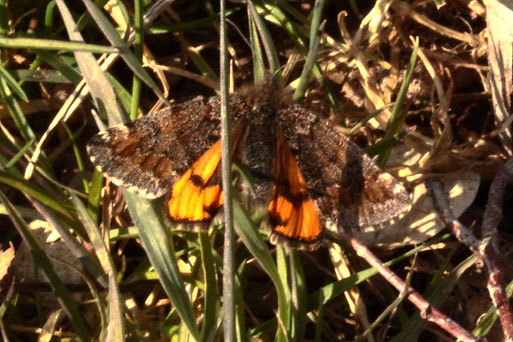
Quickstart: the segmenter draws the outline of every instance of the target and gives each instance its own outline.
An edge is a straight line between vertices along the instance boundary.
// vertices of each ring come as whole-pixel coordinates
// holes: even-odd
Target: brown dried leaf
[[[56,229],[45,221],[39,220],[33,220],[29,225],[33,235],[37,240],[39,244],[48,256],[74,263],[74,259],[70,254],[69,248],[65,245]],[[46,279],[39,279],[35,278],[34,269],[35,267],[31,253],[24,243],[22,244],[17,252],[16,257],[13,263],[13,270],[17,279],[24,279],[28,281],[41,281]],[[79,284],[82,282],[80,275],[63,264],[52,260],[54,269],[61,279],[65,279],[66,283]]]

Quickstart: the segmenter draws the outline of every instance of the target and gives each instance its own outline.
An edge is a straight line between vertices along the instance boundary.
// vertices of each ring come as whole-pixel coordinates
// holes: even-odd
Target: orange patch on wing
[[[319,218],[315,204],[308,194],[306,183],[301,173],[297,163],[289,148],[282,139],[278,139],[278,154],[277,161],[276,178],[279,184],[284,184],[288,186],[287,192],[281,191],[279,185],[275,186],[273,198],[269,204],[268,209],[272,226],[273,232],[292,240],[306,242],[315,242],[321,235],[323,228]]]
[[[168,203],[168,208],[171,219],[178,221],[194,222],[211,220],[219,207],[223,205],[223,193],[221,184],[208,184],[218,167],[221,159],[221,143],[219,140],[197,160],[188,171],[183,174],[173,185],[171,198]]]

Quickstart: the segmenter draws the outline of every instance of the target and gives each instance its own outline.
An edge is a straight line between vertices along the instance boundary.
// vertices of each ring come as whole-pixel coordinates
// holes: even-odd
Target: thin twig
[[[340,236],[344,238],[349,243],[359,256],[363,258],[393,286],[401,293],[406,291],[408,300],[420,310],[421,317],[437,325],[441,328],[461,341],[481,341],[473,335],[424,299],[421,294],[412,288],[407,289],[407,284],[398,276],[378,259],[364,244],[347,232],[343,231],[339,231]]]
[[[440,182],[432,181],[428,183],[428,188],[433,198],[437,212],[442,220],[458,239],[466,245],[479,259],[483,264],[488,276],[488,282],[487,286],[493,303],[497,309],[498,313],[503,329],[505,341],[513,341],[513,316],[505,290],[499,259],[499,251],[497,245],[497,228],[502,218],[502,210],[504,193],[506,185],[513,179],[513,159],[509,159],[505,164],[495,178],[490,188],[488,201],[483,218],[482,231],[482,240],[480,241],[463,225],[454,218],[448,203],[447,197],[443,191],[443,187]]]
[[[504,165],[495,178],[490,188],[488,200],[484,215],[481,229],[483,238],[480,248],[483,252],[484,257],[489,256],[483,260],[489,274],[488,287],[492,300],[498,311],[505,335],[506,341],[513,341],[513,316],[505,290],[499,262],[499,252],[497,240],[497,228],[502,218],[503,200],[506,186],[513,181],[513,158],[510,158]]]

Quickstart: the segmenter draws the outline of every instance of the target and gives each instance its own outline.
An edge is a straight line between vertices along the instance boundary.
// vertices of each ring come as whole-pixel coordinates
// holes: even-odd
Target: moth
[[[384,225],[406,212],[410,206],[409,195],[401,183],[378,167],[359,147],[349,140],[330,123],[293,102],[277,87],[267,83],[245,88],[230,96],[232,151],[232,160],[250,173],[254,182],[252,190],[244,194],[244,200],[267,210],[262,225],[270,231],[271,242],[288,244],[302,249],[313,250],[321,244],[326,226],[332,225],[340,229],[355,229]],[[87,145],[87,151],[94,165],[115,184],[132,190],[149,199],[166,196],[168,215],[172,222],[182,227],[205,229],[222,207],[224,199],[221,181],[220,97],[214,96],[209,98],[199,97],[173,106],[126,124],[114,126],[92,138]]]

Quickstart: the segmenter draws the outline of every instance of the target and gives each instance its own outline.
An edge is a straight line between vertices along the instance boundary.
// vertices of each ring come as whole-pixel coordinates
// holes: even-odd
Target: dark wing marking
[[[173,184],[171,197],[168,203],[168,210],[170,218],[176,223],[209,223],[223,203],[223,194],[220,173],[221,149],[221,142],[219,141],[208,150]]]
[[[186,230],[188,225],[194,226],[203,223],[203,227],[207,225],[214,217],[224,202],[221,175],[221,157],[222,153],[221,140],[218,140],[214,145],[205,152],[194,163],[173,185],[168,203],[168,210],[169,216],[174,223],[181,224]],[[240,140],[243,133],[243,128],[240,123],[232,131],[232,156],[239,147]]]
[[[308,192],[307,186],[296,161],[285,141],[281,135],[277,141],[277,160],[275,168],[275,177],[276,181],[273,186],[272,198],[268,206],[268,218],[264,221],[264,225],[268,226],[271,230],[271,242],[276,243],[283,241],[293,246],[308,250],[313,250],[318,247],[322,239],[323,227],[319,219],[317,209],[313,201]]]

